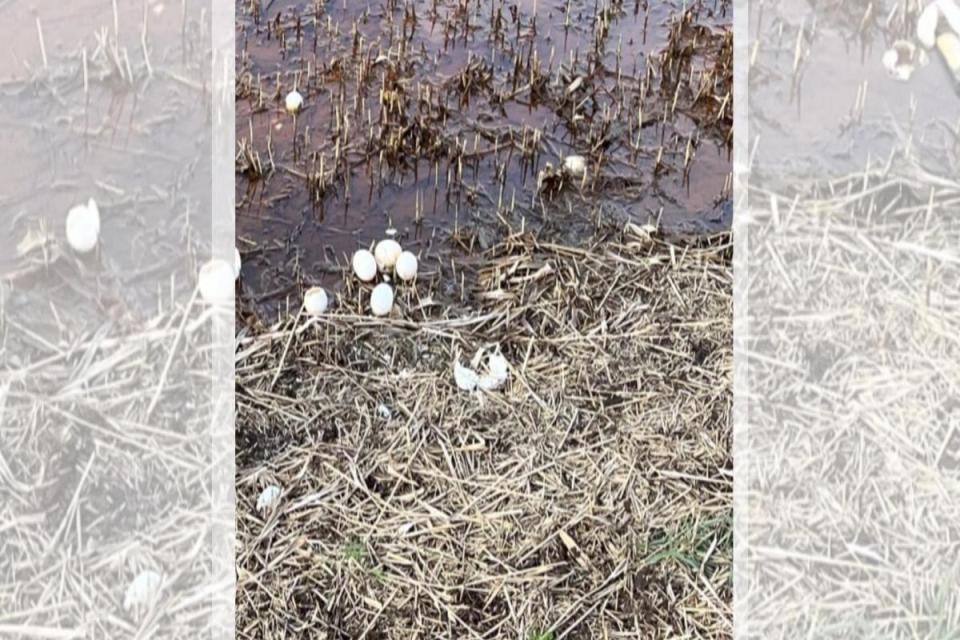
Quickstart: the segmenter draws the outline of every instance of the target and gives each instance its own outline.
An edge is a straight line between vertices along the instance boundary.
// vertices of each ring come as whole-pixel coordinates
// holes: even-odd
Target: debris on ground
[[[461,267],[465,289],[421,307],[414,291],[402,291],[389,319],[369,316],[359,282],[350,283],[333,310],[307,325],[288,317],[273,325],[240,328],[237,350],[237,627],[241,638],[264,638],[309,623],[319,636],[360,637],[371,628],[385,640],[417,637],[526,638],[532,629],[551,629],[557,638],[687,636],[728,639],[732,588],[731,445],[732,308],[730,239],[727,234],[671,244],[651,229],[605,230],[581,248],[539,241],[526,232],[512,235]],[[477,375],[511,376],[502,393],[484,393],[484,402],[464,402],[464,393],[451,377],[452,362],[480,351],[479,360],[461,363]],[[265,525],[255,514],[265,474],[282,486],[292,507]]]

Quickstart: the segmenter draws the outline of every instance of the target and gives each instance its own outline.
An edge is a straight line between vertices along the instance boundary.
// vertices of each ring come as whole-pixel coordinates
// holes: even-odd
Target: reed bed
[[[648,228],[630,225],[624,230],[604,231],[579,248],[540,242],[529,234],[512,234],[460,271],[467,296],[422,298],[406,290],[391,318],[375,319],[366,314],[364,288],[345,289],[330,314],[310,319],[294,315],[270,328],[247,323],[237,342],[237,636],[243,638],[566,638],[731,637],[731,367],[731,252],[729,235],[670,241]],[[465,393],[454,384],[453,362],[496,344],[510,363],[510,380],[501,391]],[[258,496],[269,485],[283,490],[275,506],[257,509]]]
[[[237,231],[246,260],[245,293],[257,299],[261,309],[275,311],[291,293],[289,274],[298,264],[317,273],[327,270],[336,257],[382,238],[385,228],[416,236],[418,253],[446,255],[448,233],[475,235],[482,250],[489,249],[507,227],[522,228],[575,245],[586,237],[578,226],[597,218],[656,223],[676,231],[700,222],[712,232],[726,229],[722,211],[730,202],[730,150],[732,146],[732,3],[728,0],[698,0],[686,3],[545,1],[515,4],[481,0],[440,0],[430,3],[278,2],[238,2],[236,122]],[[285,111],[285,97],[294,90],[304,98],[303,108],[295,114]],[[584,164],[575,174],[562,169],[568,158]],[[325,277],[315,284],[338,285],[336,277]]]

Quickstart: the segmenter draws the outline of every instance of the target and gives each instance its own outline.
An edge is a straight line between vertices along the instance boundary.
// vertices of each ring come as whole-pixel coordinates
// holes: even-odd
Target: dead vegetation
[[[731,285],[729,236],[672,244],[642,227],[597,236],[585,249],[540,243],[528,234],[513,234],[460,271],[464,299],[404,289],[393,317],[380,321],[365,313],[367,289],[352,285],[339,295],[334,311],[317,319],[291,318],[276,326],[242,329],[237,345],[237,635],[242,638],[470,638],[731,637]],[[496,344],[512,366],[505,390],[475,396],[454,386],[453,362]],[[259,513],[255,506],[260,492],[271,484],[284,490],[278,506]]]
[[[737,275],[744,325],[738,325],[737,423],[745,427],[735,440],[740,493],[736,501],[738,544],[738,608],[744,637],[884,637],[959,638],[960,514],[960,411],[955,391],[960,387],[958,268],[960,183],[954,170],[958,152],[945,124],[936,123],[928,140],[919,126],[884,158],[871,161],[858,171],[837,177],[799,179],[791,174],[754,176],[748,192],[751,214],[736,231],[749,234]]]
[[[43,3],[27,11],[38,38],[36,50],[15,41],[8,49],[21,51],[0,80],[0,102],[6,140],[0,201],[0,330],[0,637],[12,640],[31,638],[189,638],[215,635],[213,610],[231,602],[232,548],[215,542],[230,539],[232,519],[216,511],[229,501],[232,472],[231,430],[214,429],[217,418],[229,420],[229,409],[210,400],[217,385],[229,384],[214,363],[230,365],[232,324],[217,343],[209,330],[212,314],[191,295],[199,265],[205,259],[213,211],[226,211],[210,204],[210,152],[211,63],[209,14],[191,3],[178,3],[161,16],[145,3]],[[95,250],[81,253],[71,248],[68,211],[92,199],[99,205]],[[21,28],[17,3],[2,3],[7,35]],[[231,314],[221,314],[221,326],[230,325]]]
[[[569,207],[593,208],[595,201],[617,202],[636,223],[658,218],[664,209],[681,210],[693,191],[701,211],[730,196],[721,177],[732,142],[732,41],[728,0],[690,2],[673,14],[647,2],[547,2],[522,7],[497,0],[439,0],[429,5],[392,1],[379,6],[242,2],[238,3],[237,174],[245,184],[238,200],[240,236],[259,243],[263,217],[284,220],[270,232],[302,232],[301,220],[322,226],[336,255],[354,250],[357,239],[343,229],[360,227],[360,244],[379,235],[381,219],[358,214],[387,209],[391,226],[447,230],[466,221],[496,228],[499,217],[545,234],[550,215]],[[588,159],[589,176],[576,184],[536,179],[549,162],[556,167],[567,155],[582,155]],[[282,111],[283,95],[295,88],[305,96],[306,107],[295,121]],[[332,224],[329,213],[343,205],[347,220]]]

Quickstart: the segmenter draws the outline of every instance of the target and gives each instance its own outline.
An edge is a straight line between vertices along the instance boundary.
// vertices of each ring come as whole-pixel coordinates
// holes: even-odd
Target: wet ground
[[[417,252],[433,281],[440,284],[451,261],[462,262],[513,230],[532,229],[544,238],[576,242],[591,235],[597,222],[658,221],[666,228],[708,230],[729,225],[732,54],[731,9],[726,0],[692,2],[601,2],[578,0],[359,2],[237,1],[237,235],[244,262],[242,297],[271,312],[298,302],[300,286],[317,283],[336,291],[348,255],[393,231],[404,246]],[[583,179],[557,176],[555,169],[571,154],[585,156],[589,170]],[[283,110],[284,96],[295,87],[305,98],[304,108],[296,118]]]
[[[960,86],[951,77],[937,50],[926,51],[927,63],[918,65],[912,77],[906,82],[893,78],[881,62],[884,52],[900,39],[916,44],[917,3],[888,0],[876,3],[870,0],[834,1],[822,3],[768,0],[756,6],[749,16],[749,135],[752,167],[764,185],[789,188],[808,177],[831,175],[841,176],[864,170],[868,164],[888,163],[894,150],[918,145],[925,149],[917,158],[931,169],[941,173],[947,153],[960,145],[957,116],[960,105]]]
[[[208,14],[201,6],[184,10],[179,3],[157,0],[82,0],[68,5],[50,0],[31,3],[0,2],[0,30],[6,46],[0,64],[0,277],[15,301],[44,285],[52,287],[61,302],[78,296],[93,313],[129,320],[157,312],[157,291],[150,281],[163,278],[167,292],[175,287],[162,274],[178,271],[177,288],[193,287],[195,266],[183,264],[186,247],[210,242],[210,159],[209,74]],[[95,198],[102,218],[99,250],[84,257],[70,250],[65,240],[64,222],[69,209]]]

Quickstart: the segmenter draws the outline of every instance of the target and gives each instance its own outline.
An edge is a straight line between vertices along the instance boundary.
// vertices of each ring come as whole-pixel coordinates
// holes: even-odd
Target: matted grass
[[[960,383],[960,302],[958,298],[960,229],[956,216],[960,183],[943,174],[939,150],[917,146],[923,153],[899,149],[857,173],[828,180],[791,181],[778,192],[751,185],[749,230],[742,289],[745,326],[737,394],[745,429],[736,447],[744,491],[738,503],[738,601],[743,637],[879,637],[960,638],[960,529],[960,413],[956,396]],[[758,182],[777,183],[765,175]]]
[[[404,290],[392,317],[381,321],[365,314],[366,292],[349,283],[332,311],[319,319],[293,318],[273,328],[241,329],[237,350],[237,514],[238,556],[237,631],[240,638],[572,638],[731,637],[731,618],[731,254],[728,236],[674,244],[633,227],[597,238],[585,249],[542,244],[527,235],[512,236],[461,271],[462,290],[447,297],[425,277],[419,294]],[[505,390],[477,395],[458,390],[451,370],[458,353],[467,362],[480,346],[499,345],[512,368]],[[271,483],[284,489],[277,507],[258,513],[256,498]]]

